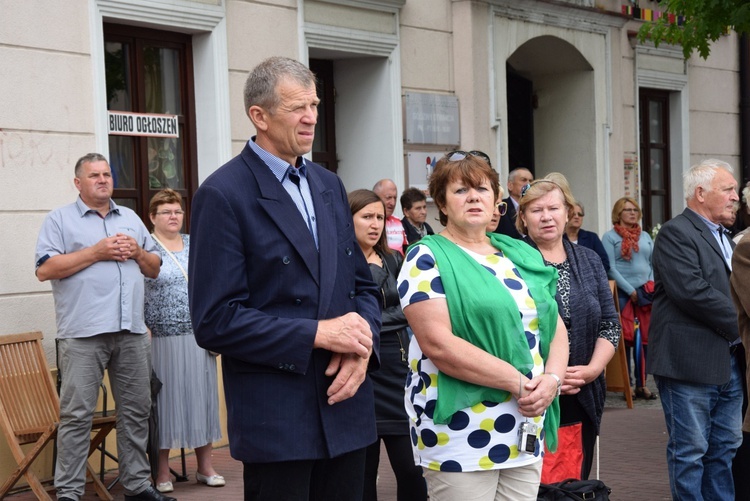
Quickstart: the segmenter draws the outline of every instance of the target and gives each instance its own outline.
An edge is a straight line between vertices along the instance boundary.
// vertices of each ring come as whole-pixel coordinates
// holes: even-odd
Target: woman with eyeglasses
[[[620,334],[620,326],[605,271],[599,256],[591,249],[573,244],[563,237],[570,210],[576,203],[567,187],[567,182],[562,184],[546,178],[532,182],[522,190],[516,227],[529,243],[540,251],[544,264],[557,271],[557,304],[569,339],[569,359],[562,384],[560,402],[560,438],[570,438],[564,443],[573,444],[545,457],[544,483],[561,481],[571,477],[588,479],[593,461],[596,438],[599,434],[606,394],[604,369],[615,353]]]
[[[602,261],[605,271],[608,271],[610,267],[608,256],[599,237],[596,233],[582,229],[583,220],[585,213],[583,205],[576,201],[570,212],[569,219],[565,229],[566,234],[570,242],[593,250],[598,254]]]
[[[623,323],[623,334],[626,346],[628,371],[632,380],[631,356],[635,342],[634,327],[634,317],[639,320],[641,343],[635,353],[643,352],[635,361],[636,369],[634,397],[650,400],[658,398],[646,385],[645,370],[654,276],[652,262],[654,244],[648,233],[642,230],[639,224],[642,215],[640,207],[636,200],[630,197],[622,197],[614,203],[611,216],[614,227],[603,235],[602,241],[610,261],[609,277],[617,282],[619,300]]]
[[[495,232],[499,224],[501,217],[506,215],[507,209],[507,203],[499,199],[495,205],[490,222],[486,225],[486,232],[490,233]]]
[[[216,358],[196,344],[192,328],[188,305],[187,273],[189,254],[189,236],[181,234],[184,218],[181,195],[172,189],[165,189],[154,195],[150,202],[149,215],[153,228],[152,236],[161,253],[162,263],[159,275],[156,279],[145,279],[145,321],[152,334],[152,363],[154,371],[163,384],[156,401],[159,420],[159,449],[158,474],[154,480],[157,490],[164,493],[174,491],[169,466],[169,449],[180,448],[195,449],[197,460],[196,481],[212,487],[225,486],[225,479],[215,471],[211,460],[212,442],[221,438],[216,365]]]
[[[399,253],[390,250],[385,233],[385,205],[375,192],[360,188],[348,194],[356,238],[369,266],[374,282],[379,286],[382,297],[382,325],[380,333],[380,368],[369,375],[373,385],[375,397],[375,410],[378,440],[367,448],[365,466],[364,501],[377,501],[377,480],[380,457],[381,441],[385,444],[389,459],[396,478],[398,501],[422,501],[427,499],[426,485],[420,468],[415,465],[412,459],[408,419],[404,407],[404,385],[408,371],[407,360],[409,337],[406,330],[407,322],[400,304],[396,281],[403,259]]]
[[[545,442],[554,451],[557,441],[558,408],[556,399],[567,363],[567,336],[554,299],[557,276],[554,270],[545,266],[539,253],[520,240],[485,231],[501,195],[497,173],[478,152],[455,151],[438,161],[429,181],[429,191],[440,212],[438,217],[445,228],[440,234],[425,237],[409,249],[397,282],[401,303],[414,335],[410,347],[405,400],[415,461],[423,468],[431,501],[486,500],[537,500]]]

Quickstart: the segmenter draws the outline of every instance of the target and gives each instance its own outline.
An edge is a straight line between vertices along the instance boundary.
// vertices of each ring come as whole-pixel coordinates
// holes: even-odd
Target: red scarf
[[[633,252],[639,253],[639,240],[641,232],[641,228],[638,224],[632,228],[628,228],[615,223],[614,229],[618,235],[622,236],[621,253],[622,257],[627,261],[631,260]]]

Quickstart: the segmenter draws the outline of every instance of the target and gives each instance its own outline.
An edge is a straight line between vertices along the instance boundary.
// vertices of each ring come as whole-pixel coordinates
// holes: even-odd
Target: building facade
[[[110,158],[116,181],[115,199],[145,215],[150,195],[167,186],[181,191],[188,201],[203,179],[242,149],[254,131],[243,109],[242,89],[248,71],[265,58],[276,54],[298,59],[316,70],[322,103],[312,159],[337,172],[348,189],[369,188],[380,178],[393,178],[400,189],[410,185],[424,186],[435,158],[452,149],[478,149],[489,153],[504,185],[510,168],[528,166],[538,178],[554,170],[567,175],[575,195],[587,208],[586,228],[602,233],[609,228],[612,203],[624,194],[641,198],[646,228],[668,219],[683,209],[681,173],[702,158],[717,157],[739,167],[740,145],[738,40],[732,33],[714,43],[709,59],[684,59],[680,48],[639,43],[634,35],[642,23],[627,0],[87,0],[61,2],[0,0],[0,67],[0,230],[5,237],[0,254],[0,334],[42,330],[50,360],[54,361],[55,318],[50,286],[34,279],[33,253],[38,230],[47,211],[74,200],[73,165],[81,155],[95,150]],[[640,1],[643,10],[658,8],[654,2]]]

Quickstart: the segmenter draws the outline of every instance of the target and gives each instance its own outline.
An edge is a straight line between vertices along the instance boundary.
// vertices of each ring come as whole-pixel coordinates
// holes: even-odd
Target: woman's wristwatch
[[[554,378],[557,384],[556,395],[554,396],[559,397],[561,394],[561,390],[562,382],[561,380],[556,374],[552,373],[544,373]]]

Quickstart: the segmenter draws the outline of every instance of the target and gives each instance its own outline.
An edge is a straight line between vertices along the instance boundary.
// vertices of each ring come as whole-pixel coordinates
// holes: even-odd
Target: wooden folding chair
[[[627,367],[627,357],[625,347],[624,340],[621,336],[615,355],[608,364],[605,370],[606,383],[608,391],[622,391],[629,409],[633,409],[632,389],[630,385],[630,379]],[[620,311],[616,282],[610,279],[609,284],[611,289],[616,310],[619,317]]]
[[[46,360],[41,341],[41,331],[0,336],[0,425],[18,466],[0,488],[1,500],[23,475],[39,500],[52,500],[38,478],[29,468],[48,442],[56,438],[59,424],[60,403]],[[89,457],[114,427],[116,419],[113,415],[93,418],[92,430],[98,430],[90,442]],[[112,497],[87,461],[87,473],[92,480],[97,494],[101,500],[113,501]],[[34,444],[28,452],[24,452],[21,445]]]

